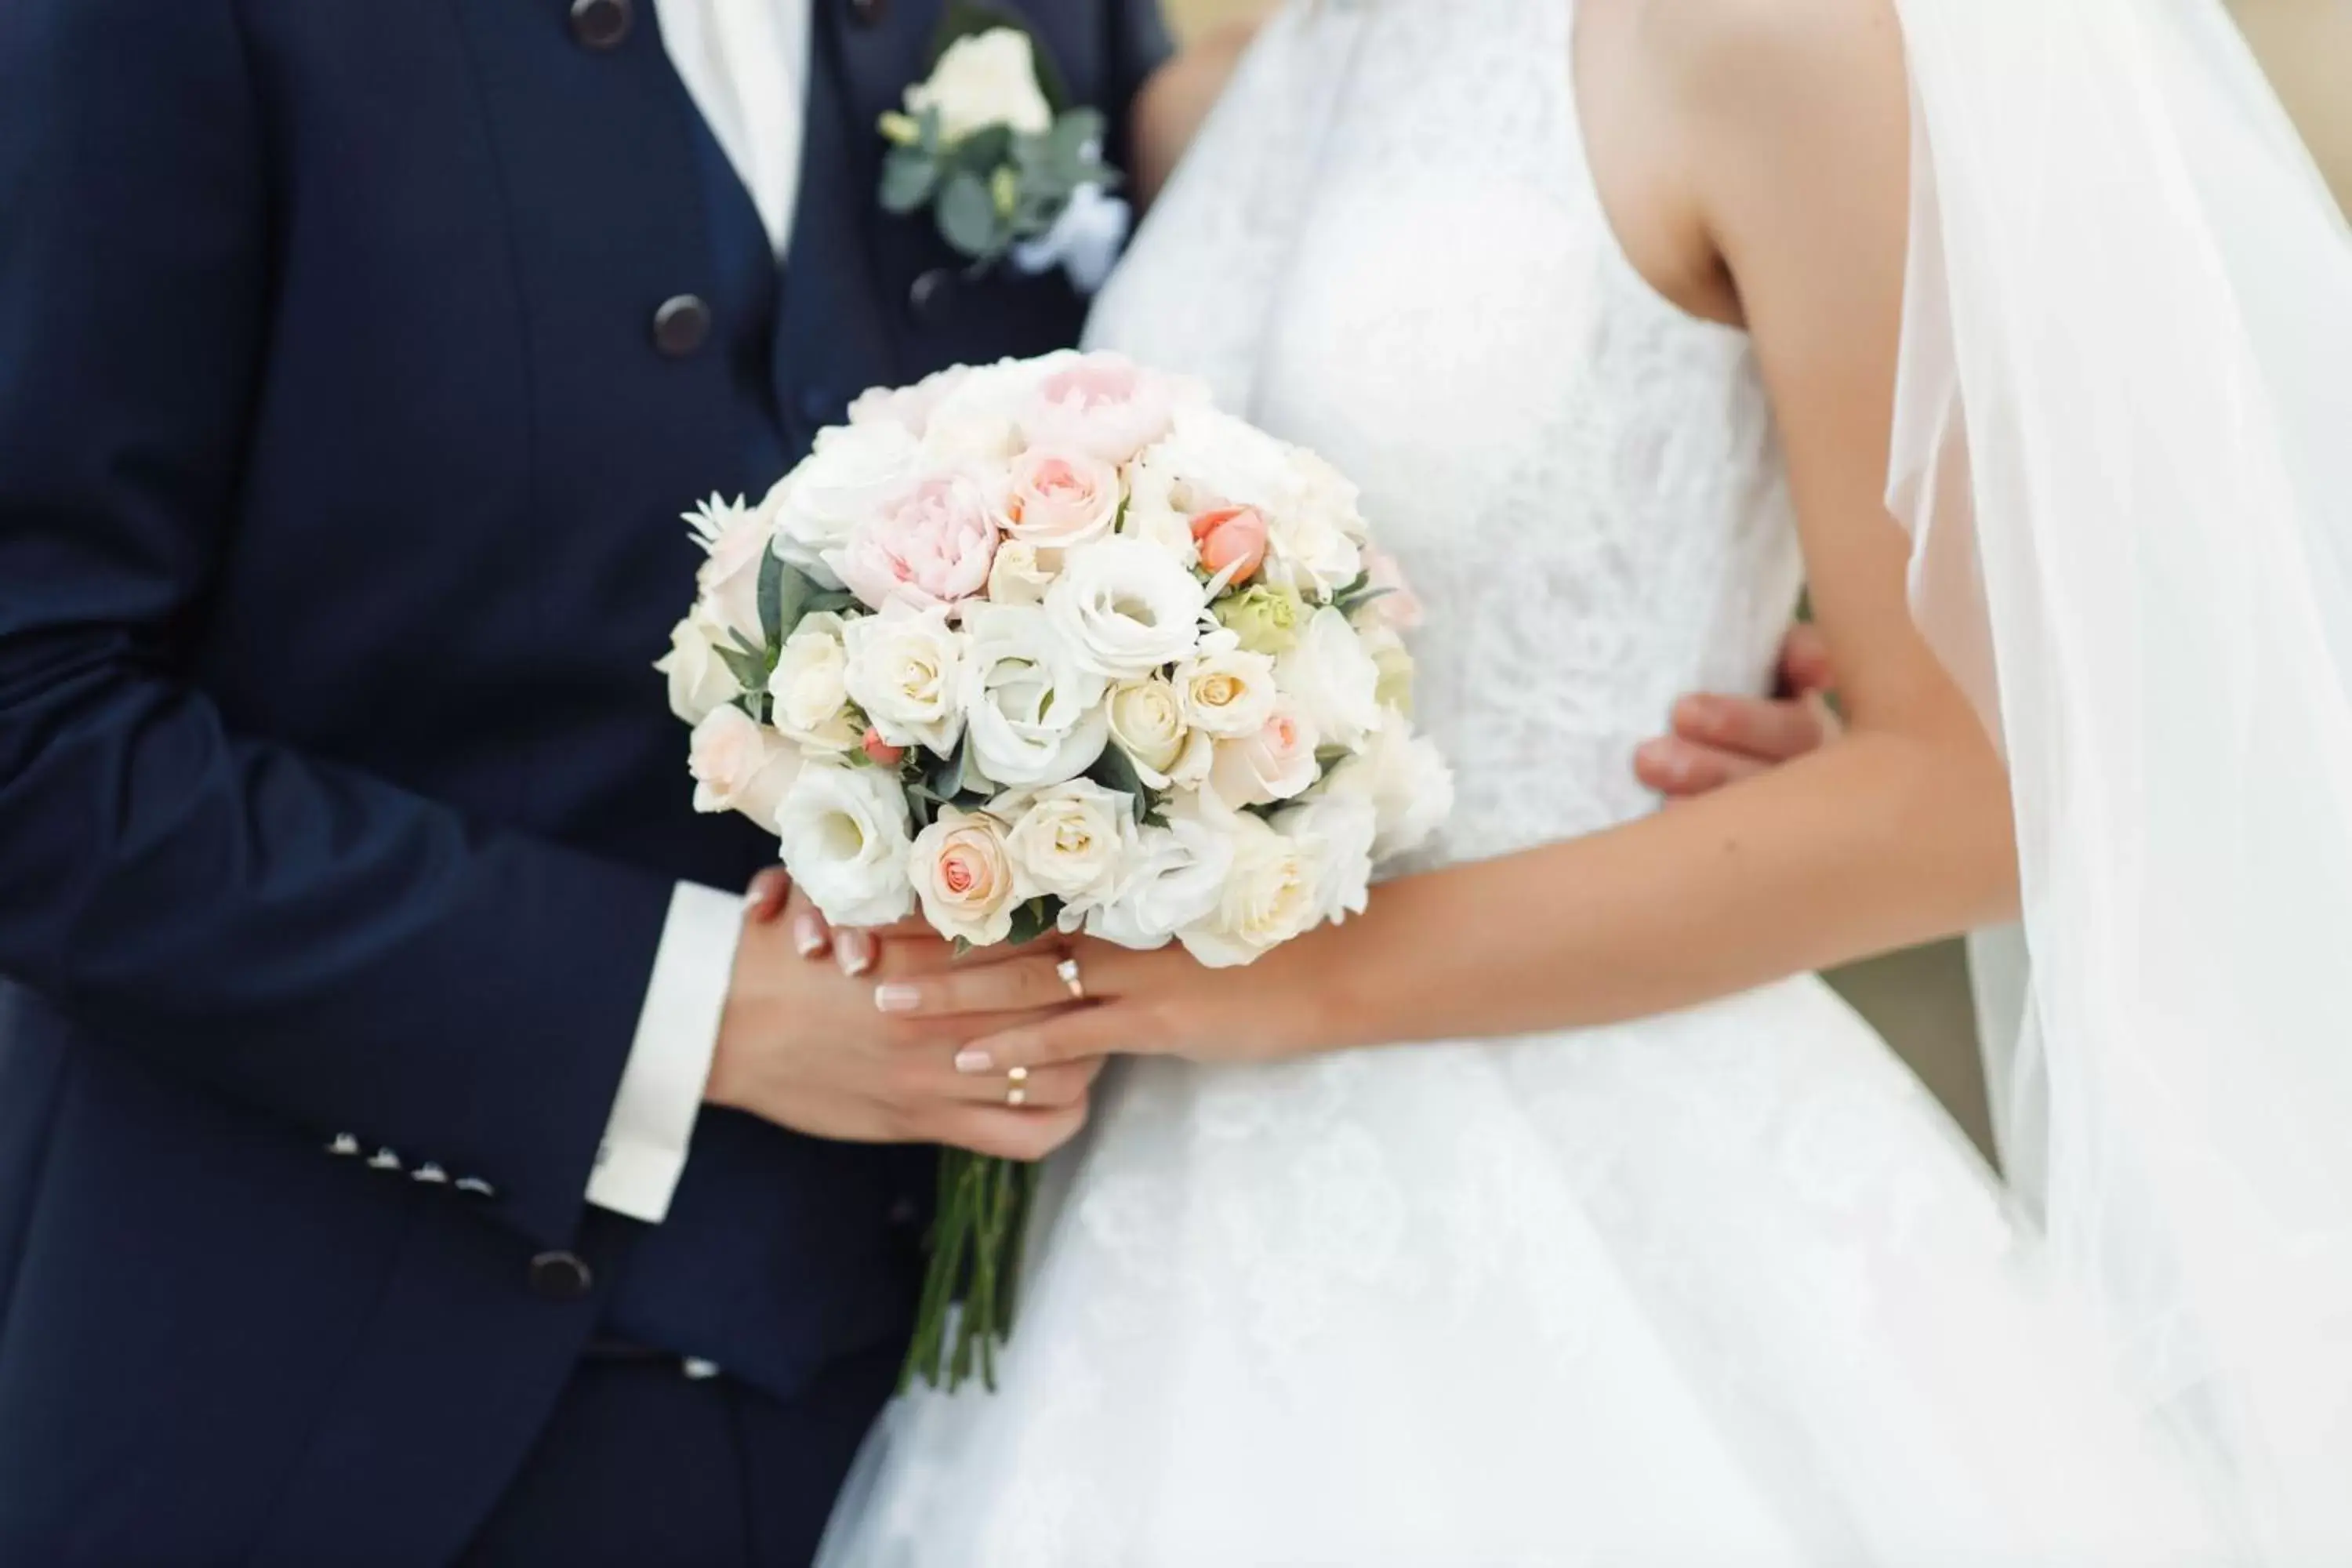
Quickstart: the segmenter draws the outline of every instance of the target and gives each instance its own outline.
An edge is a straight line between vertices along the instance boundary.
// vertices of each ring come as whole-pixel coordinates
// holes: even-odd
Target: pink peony
[[[1213,575],[1224,575],[1229,585],[1238,586],[1256,573],[1263,563],[1268,547],[1269,528],[1263,514],[1253,507],[1227,507],[1194,515],[1190,521],[1190,531],[1197,547],[1202,566]]]
[[[1073,355],[1042,378],[1021,421],[1024,435],[1031,445],[1083,451],[1109,464],[1123,465],[1169,432],[1176,405],[1175,387],[1167,380],[1112,353]]]
[[[826,552],[824,559],[847,589],[877,611],[896,599],[919,608],[954,604],[984,592],[1000,535],[979,489],[968,478],[943,474],[925,480],[889,502],[854,531],[845,547]]]
[[[1082,452],[1034,447],[1014,460],[1007,476],[997,518],[1010,537],[1038,547],[1068,549],[1105,536],[1117,520],[1121,493],[1118,471],[1110,463]]]
[[[897,388],[874,387],[863,393],[848,405],[847,419],[850,425],[896,423],[918,437],[924,436],[932,412],[972,374],[969,366],[959,365],[933,374],[914,385]]]

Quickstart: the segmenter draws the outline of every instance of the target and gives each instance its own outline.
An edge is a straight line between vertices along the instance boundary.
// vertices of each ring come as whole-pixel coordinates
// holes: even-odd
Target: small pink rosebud
[[[905,754],[904,748],[891,745],[884,741],[876,728],[869,726],[862,738],[861,746],[866,755],[878,766],[894,769],[898,766]]]
[[[1226,507],[1195,515],[1190,521],[1191,533],[1200,551],[1202,564],[1213,574],[1225,574],[1230,567],[1229,584],[1238,586],[1255,574],[1263,563],[1268,542],[1268,528],[1263,514],[1253,507]]]

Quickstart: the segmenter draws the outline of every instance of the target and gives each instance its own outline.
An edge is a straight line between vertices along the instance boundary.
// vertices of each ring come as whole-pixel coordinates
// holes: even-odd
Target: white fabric
[[[745,186],[779,258],[789,249],[804,135],[811,0],[655,0],[659,28],[674,68]]]
[[[662,1221],[686,1163],[727,998],[743,915],[742,898],[682,882],[674,890],[636,1030],[585,1195],[592,1204],[651,1224]]]
[[[1891,496],[1919,535],[1913,585],[1920,616],[1993,715],[2015,779],[2032,987],[2008,1121],[2045,1194],[2055,1261],[2097,1296],[2142,1399],[2213,1447],[2267,1564],[2352,1563],[2352,236],[2217,0],[1900,0],[1918,105],[1910,304]]]
[[[1664,1018],[1504,1043],[1434,1043],[1255,1068],[1144,1060],[1105,1080],[1089,1141],[1056,1164],[1000,1394],[919,1394],[893,1408],[863,1455],[821,1561],[828,1568],[1427,1568],[1439,1564],[2137,1568],[2225,1561],[2179,1470],[2114,1391],[2084,1322],[2050,1292],[1989,1171],[1885,1044],[1810,977]],[[1631,752],[1683,690],[1765,689],[1796,595],[1801,561],[1773,426],[1748,339],[1679,313],[1647,287],[1614,245],[1586,169],[1570,81],[1570,6],[1562,0],[1360,0],[1285,11],[1262,37],[1097,305],[1092,341],[1209,380],[1224,405],[1318,450],[1363,486],[1364,510],[1427,601],[1418,711],[1459,773],[1459,806],[1433,859],[1503,854],[1654,810],[1633,780]]]

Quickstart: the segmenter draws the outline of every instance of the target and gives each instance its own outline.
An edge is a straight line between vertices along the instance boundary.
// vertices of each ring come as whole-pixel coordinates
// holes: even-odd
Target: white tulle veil
[[[2124,1367],[2154,1410],[2205,1447],[2267,1563],[2352,1563],[2352,235],[2219,0],[1897,0],[1914,81],[1915,215],[1889,502],[1915,533],[1912,595],[1920,623],[1988,714],[2012,769],[2032,982],[2017,1039],[1992,1075],[2006,1151],[2044,1212],[2054,1257],[2104,1304]]]

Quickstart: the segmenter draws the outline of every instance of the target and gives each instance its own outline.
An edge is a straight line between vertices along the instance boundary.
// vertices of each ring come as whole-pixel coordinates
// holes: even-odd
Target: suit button
[[[908,310],[919,323],[929,326],[940,325],[947,318],[957,287],[957,276],[951,268],[935,268],[919,276],[910,287],[908,294]]]
[[[572,0],[570,9],[571,25],[575,37],[583,47],[598,50],[608,50],[616,47],[629,35],[633,21],[632,0]]]
[[[576,1300],[587,1295],[593,1285],[593,1272],[583,1259],[570,1252],[551,1251],[534,1256],[530,1264],[530,1282],[532,1291],[542,1299],[560,1301]]]
[[[682,358],[692,354],[707,341],[711,324],[710,311],[703,300],[693,295],[679,295],[666,301],[656,310],[653,323],[653,336],[658,351],[667,357]]]
[[[853,20],[861,26],[871,26],[879,23],[885,16],[887,10],[887,0],[850,0],[850,10]]]

